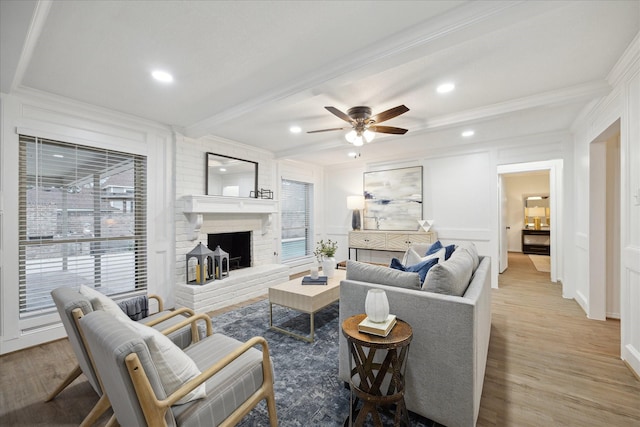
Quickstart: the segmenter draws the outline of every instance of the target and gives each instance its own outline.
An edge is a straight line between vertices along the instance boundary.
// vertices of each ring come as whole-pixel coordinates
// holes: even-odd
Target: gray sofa
[[[462,296],[455,296],[375,283],[389,281],[386,272],[374,272],[368,276],[375,279],[365,281],[353,280],[354,276],[363,280],[362,274],[349,274],[350,267],[357,272],[360,263],[348,262],[346,280],[341,281],[340,294],[340,324],[347,318],[355,314],[364,313],[364,304],[368,289],[374,288],[384,289],[387,295],[391,313],[410,324],[413,330],[413,338],[409,352],[406,372],[405,397],[407,409],[449,427],[475,426],[477,420],[484,379],[491,325],[491,296],[490,277],[491,263],[489,257],[478,257],[476,253],[477,268],[473,269],[469,285]],[[339,375],[342,380],[349,382],[349,357],[346,339],[340,333],[339,344]],[[425,281],[425,286],[429,279],[430,270]],[[389,274],[400,274],[391,270]],[[387,267],[372,266],[383,269]]]

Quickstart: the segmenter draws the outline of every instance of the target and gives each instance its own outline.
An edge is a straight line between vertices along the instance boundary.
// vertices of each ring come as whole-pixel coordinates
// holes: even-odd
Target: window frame
[[[27,308],[27,250],[44,244],[59,249],[57,253],[61,254],[62,270],[64,271],[69,258],[68,251],[64,245],[85,245],[94,258],[93,281],[103,282],[103,261],[109,257],[109,253],[117,252],[119,244],[127,247],[120,252],[126,254],[131,253],[132,259],[122,264],[113,263],[108,271],[122,273],[127,269],[133,268],[134,276],[131,289],[110,292],[107,288],[104,293],[111,296],[127,296],[146,292],[148,287],[147,252],[148,243],[147,224],[147,157],[139,154],[61,141],[24,134],[19,134],[18,213],[18,269],[19,297],[17,310],[20,318],[24,320],[56,311],[51,298],[36,309]],[[98,191],[90,190],[94,201],[93,209],[64,206],[57,210],[64,218],[72,211],[92,212],[94,230],[99,232],[105,206],[116,200],[104,190],[114,186],[103,185],[100,179],[96,180],[96,175],[107,173],[110,178],[131,168],[133,194],[124,191],[120,206],[134,209],[128,211],[131,229],[129,234],[110,235],[76,236],[31,236],[28,229],[29,208],[27,198],[29,184],[27,172],[28,166],[28,144],[36,144],[30,149],[35,151],[36,158],[30,161],[44,161],[37,149],[44,147],[58,147],[62,150],[73,150],[83,156],[95,155],[122,159],[122,167],[114,163],[101,171],[99,166],[94,167],[93,182],[85,181]],[[58,285],[68,285],[79,288],[79,283],[57,282],[47,287],[52,289]],[[75,172],[77,178],[79,169],[84,167],[76,157]],[[48,167],[59,165],[47,156]],[[93,250],[94,244],[99,248],[97,252]],[[41,208],[36,201],[36,211]],[[38,291],[40,296],[44,296],[44,291]],[[36,189],[39,189],[36,173]],[[45,257],[33,259],[42,261]],[[65,233],[69,228],[63,226]],[[62,184],[58,190],[62,193]],[[87,173],[86,169],[79,174]],[[124,196],[131,200],[125,201]],[[112,211],[117,214],[117,208]],[[46,265],[47,261],[40,263]]]
[[[281,212],[280,231],[281,235],[280,244],[281,262],[284,264],[295,264],[303,260],[307,260],[313,256],[314,244],[314,194],[315,188],[314,183],[282,177],[280,182],[281,192]],[[285,236],[287,231],[293,230],[295,228],[289,228],[285,229],[285,224],[286,206],[287,202],[292,195],[288,195],[283,187],[285,183],[304,186],[305,208],[304,218],[305,222],[304,228],[305,238],[305,251],[304,255],[300,255],[287,258],[284,255],[286,251],[284,246],[287,242]]]

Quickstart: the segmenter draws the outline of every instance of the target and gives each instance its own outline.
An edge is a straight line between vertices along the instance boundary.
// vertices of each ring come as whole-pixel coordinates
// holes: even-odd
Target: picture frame
[[[420,228],[418,221],[422,219],[423,209],[423,166],[367,172],[363,174],[363,182],[365,205],[363,219],[363,230],[408,231],[416,231]]]

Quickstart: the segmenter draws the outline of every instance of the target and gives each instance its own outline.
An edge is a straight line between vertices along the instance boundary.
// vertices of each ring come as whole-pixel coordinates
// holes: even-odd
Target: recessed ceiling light
[[[226,172],[227,169],[225,168],[221,168],[223,167],[219,168],[219,171],[222,172]]]
[[[291,126],[293,127],[289,127],[291,128],[289,129],[291,133],[299,133],[301,132],[301,128],[298,126]]]
[[[437,90],[438,93],[447,93],[453,91],[455,88],[455,84],[450,82],[446,83],[444,83],[438,86],[436,90]]]
[[[173,82],[173,76],[167,72],[159,70],[156,70],[152,72],[152,77],[157,80],[164,83],[168,83]]]
[[[64,158],[64,156],[60,154],[53,154],[53,157],[60,158]]]
[[[472,130],[465,130],[467,131],[463,131],[461,135],[464,137],[469,137],[474,135],[476,133]]]

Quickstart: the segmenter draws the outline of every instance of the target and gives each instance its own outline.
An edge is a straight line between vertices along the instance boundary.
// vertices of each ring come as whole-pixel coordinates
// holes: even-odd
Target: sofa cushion
[[[393,258],[390,264],[390,268],[396,269],[401,271],[410,272],[415,272],[419,275],[421,284],[423,283],[430,268],[437,264],[439,262],[439,258],[437,256],[431,257],[433,258],[425,257],[428,258],[415,264],[411,265],[404,266],[397,258]]]
[[[473,271],[473,260],[471,254],[467,251],[455,250],[449,260],[434,266],[428,272],[424,283],[422,289],[431,292],[450,295],[462,296],[469,284]]]
[[[122,321],[125,325],[136,333],[145,341],[159,376],[161,382],[166,394],[169,395],[173,393],[185,383],[197,376],[201,373],[194,361],[168,338],[157,330],[147,326],[131,320],[127,319]],[[175,403],[177,404],[183,404],[206,396],[206,384],[204,383]]]
[[[446,250],[443,248],[430,255],[422,256],[418,253],[412,248],[409,248],[406,253],[403,259],[402,264],[406,266],[417,264],[430,259],[436,258],[440,261],[437,262],[444,262],[445,260]]]
[[[122,320],[130,320],[128,316],[124,313],[117,303],[107,296],[94,289],[84,285],[80,285],[79,292],[83,295],[88,298],[91,303],[94,310],[102,310]]]
[[[421,284],[419,274],[414,272],[406,272],[386,267],[364,263],[356,261],[348,260],[347,263],[346,280],[350,280],[381,284],[390,286],[394,286],[411,289],[421,289]]]
[[[407,259],[409,251],[413,251],[419,257],[424,257],[425,255],[432,245],[428,243],[411,243],[408,249],[405,253],[401,262],[405,265],[410,264]]]
[[[473,271],[475,271],[479,265],[479,255],[476,247],[474,243],[472,242],[463,242],[458,246],[457,250],[461,249],[468,252],[471,256],[473,260]]]
[[[432,244],[426,252],[425,255],[430,255],[436,253],[436,252],[444,247],[440,241],[438,240],[433,244]]]
[[[449,259],[455,250],[456,249],[456,245],[452,244],[445,247],[445,255],[444,259],[445,261]]]

